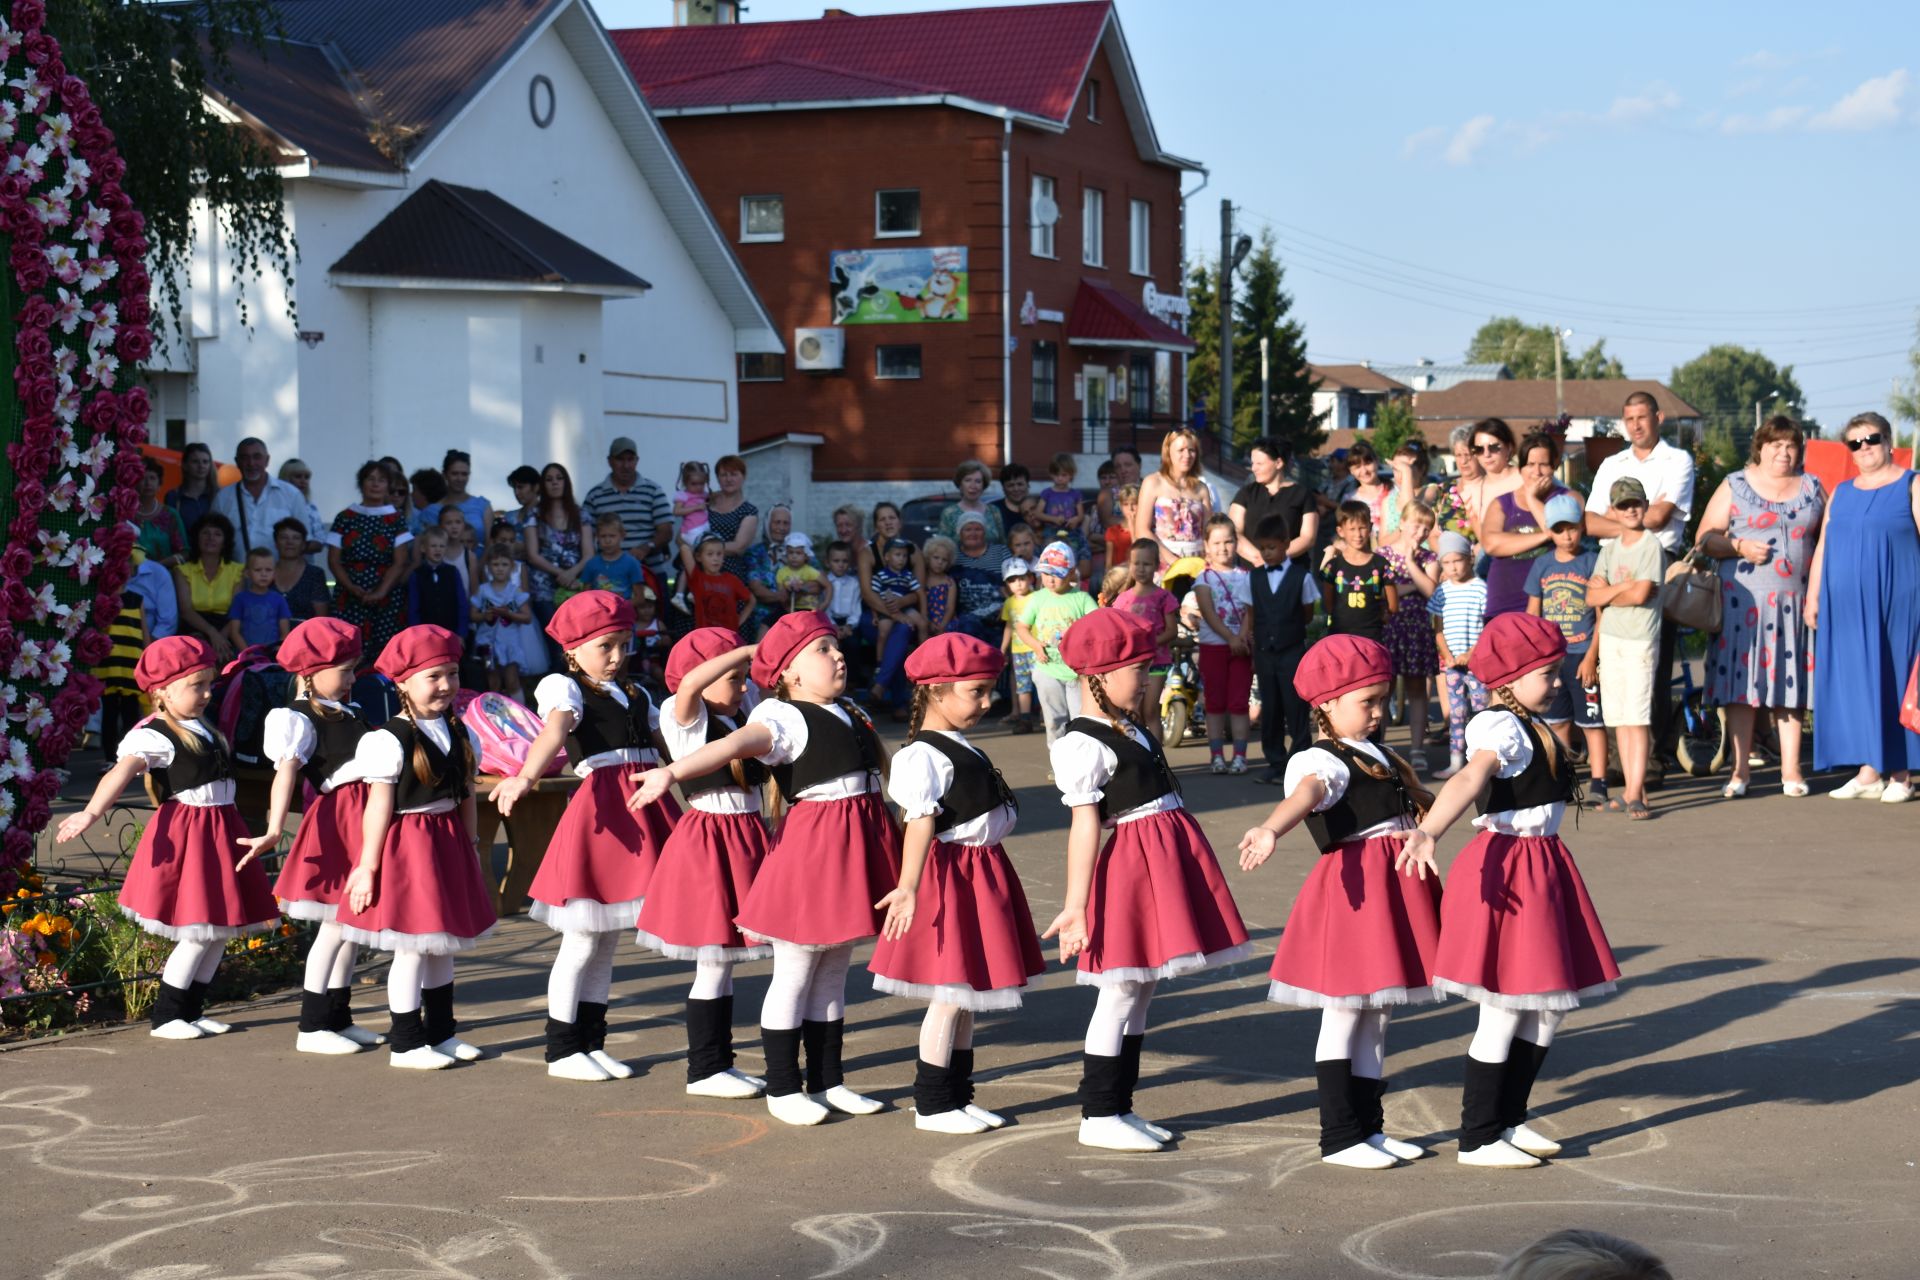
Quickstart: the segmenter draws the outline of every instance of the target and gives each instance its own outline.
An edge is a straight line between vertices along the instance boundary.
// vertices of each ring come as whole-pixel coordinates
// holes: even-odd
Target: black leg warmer
[[[303,990],[298,1031],[304,1033],[332,1030],[331,1022],[332,1010],[328,992],[315,992]]]
[[[761,1035],[766,1066],[767,1095],[773,1097],[785,1096],[801,1092],[803,1083],[799,1064],[803,1033],[801,1029],[778,1030],[762,1027]]]
[[[1082,1114],[1085,1119],[1122,1115],[1122,1094],[1123,1058],[1089,1054],[1083,1054],[1083,1076],[1080,1088]]]
[[[1351,1073],[1351,1061],[1347,1059],[1319,1061],[1315,1063],[1320,1115],[1320,1147],[1323,1156],[1332,1155],[1364,1141],[1367,1135],[1356,1112],[1354,1095],[1356,1083]]]
[[[454,994],[454,984],[450,982],[438,987],[424,989],[422,993],[422,1013],[427,1044],[436,1046],[455,1036],[458,1025],[453,1014]]]
[[[1507,1063],[1485,1063],[1469,1057],[1466,1062],[1462,1101],[1462,1114],[1459,1147],[1462,1152],[1472,1151],[1498,1140],[1503,1127],[1500,1114],[1502,1086]]]

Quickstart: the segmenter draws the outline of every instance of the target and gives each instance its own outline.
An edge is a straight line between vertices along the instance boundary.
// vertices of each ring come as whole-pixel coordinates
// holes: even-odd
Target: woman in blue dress
[[[1892,459],[1893,430],[1883,416],[1868,411],[1849,420],[1843,434],[1860,474],[1835,489],[1810,576],[1808,623],[1817,628],[1815,679],[1815,767],[1820,770],[1857,763],[1858,773],[1829,795],[1838,799],[1873,799],[1896,804],[1911,797],[1911,771],[1920,768],[1920,735],[1899,725],[1899,704],[1920,647],[1920,487],[1913,471],[1897,466]]]

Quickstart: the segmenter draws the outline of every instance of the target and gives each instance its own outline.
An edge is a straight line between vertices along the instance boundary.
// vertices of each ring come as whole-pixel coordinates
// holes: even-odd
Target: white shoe
[[[1174,1131],[1148,1121],[1134,1113],[1130,1112],[1120,1115],[1123,1121],[1161,1143],[1171,1142],[1179,1136]]]
[[[1459,772],[1465,765],[1464,755],[1457,753],[1452,753],[1447,766],[1432,773],[1431,777],[1436,780],[1444,780],[1449,779]]]
[[[1381,1170],[1396,1167],[1400,1162],[1396,1157],[1366,1141],[1362,1141],[1337,1152],[1321,1157],[1321,1162],[1340,1167],[1363,1170]]]
[[[881,1100],[859,1094],[843,1084],[834,1086],[819,1094],[810,1095],[814,1101],[833,1110],[852,1115],[870,1115],[882,1110],[885,1104]]]
[[[589,1050],[589,1056],[612,1079],[629,1079],[635,1074],[633,1068],[601,1049]]]
[[[1747,793],[1748,785],[1745,780],[1735,779],[1726,783],[1722,790],[1722,797],[1726,799],[1743,798]]]
[[[388,1041],[386,1036],[350,1023],[347,1027],[336,1033],[360,1046],[367,1047],[383,1045]]]
[[[1497,1140],[1471,1151],[1458,1152],[1459,1164],[1490,1169],[1525,1169],[1539,1166],[1542,1162],[1504,1140]]]
[[[964,1109],[967,1114],[989,1129],[998,1129],[1004,1126],[1007,1122],[1005,1117],[984,1108],[969,1103]]]
[[[757,1087],[745,1079],[730,1072],[724,1070],[698,1081],[687,1084],[684,1091],[690,1096],[737,1100],[758,1097],[764,1092],[764,1085]]]
[[[1885,787],[1880,796],[1880,802],[1892,804],[1904,803],[1912,797],[1912,790],[1909,784],[1897,782],[1889,782]]]
[[[225,1034],[232,1030],[232,1025],[204,1016],[193,1021],[193,1025],[209,1036]]]
[[[736,1068],[729,1068],[726,1073],[752,1086],[758,1091],[764,1092],[766,1085],[765,1079],[742,1071]]]
[[[1164,1149],[1161,1142],[1117,1116],[1082,1118],[1077,1136],[1080,1145],[1122,1152],[1158,1152]]]
[[[797,1126],[811,1126],[820,1124],[830,1115],[829,1109],[804,1092],[797,1092],[792,1094],[766,1097],[767,1106],[771,1115],[785,1123]]]
[[[1877,779],[1870,783],[1861,783],[1856,776],[1827,794],[1835,800],[1849,800],[1854,799],[1877,800],[1882,797],[1886,789],[1885,779]]]
[[[1809,793],[1809,786],[1802,780],[1789,780],[1782,783],[1782,792],[1784,796],[1791,798],[1805,798]]]
[[[326,1055],[349,1055],[359,1052],[362,1046],[340,1034],[325,1029],[311,1032],[298,1032],[296,1042],[296,1052]]]
[[[436,1052],[464,1062],[478,1061],[483,1055],[482,1050],[478,1047],[460,1039],[455,1035],[433,1046]]]
[[[208,1034],[195,1023],[180,1019],[175,1019],[167,1023],[150,1029],[151,1037],[173,1040],[190,1040],[204,1037]]]
[[[579,1052],[547,1064],[547,1073],[551,1078],[584,1082],[604,1082],[612,1078],[592,1056],[585,1052]]]
[[[1502,1140],[1528,1154],[1539,1157],[1547,1157],[1559,1154],[1562,1149],[1561,1144],[1532,1129],[1524,1123],[1503,1131],[1501,1135]]]
[[[1414,1144],[1392,1138],[1382,1134],[1375,1134],[1368,1137],[1366,1141],[1377,1150],[1404,1161],[1416,1161],[1427,1154],[1426,1150]]]
[[[1228,767],[1227,772],[1232,775],[1243,775],[1249,770],[1244,757],[1236,756]]]
[[[390,1050],[389,1066],[411,1070],[438,1070],[455,1066],[455,1060],[431,1047],[423,1046],[412,1050],[402,1052]]]
[[[930,1114],[915,1112],[915,1130],[961,1136],[971,1136],[986,1132],[989,1127],[963,1109],[957,1108],[942,1112]]]
[[[1227,766],[1223,757],[1216,755],[1211,758],[1209,768],[1211,773],[1217,775],[1224,775],[1227,771]]]

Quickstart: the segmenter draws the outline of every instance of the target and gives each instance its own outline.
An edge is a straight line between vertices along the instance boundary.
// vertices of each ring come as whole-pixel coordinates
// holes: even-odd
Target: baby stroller
[[[1196,656],[1197,637],[1186,605],[1194,580],[1205,566],[1200,557],[1187,557],[1172,563],[1162,576],[1162,585],[1182,603],[1181,615],[1171,647],[1172,661],[1158,708],[1162,743],[1167,748],[1181,746],[1190,738],[1204,740],[1206,734],[1202,688]]]

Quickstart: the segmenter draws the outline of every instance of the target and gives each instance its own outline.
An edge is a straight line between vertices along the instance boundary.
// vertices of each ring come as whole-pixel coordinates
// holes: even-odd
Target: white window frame
[[[1057,259],[1058,216],[1052,224],[1041,225],[1036,212],[1038,200],[1043,197],[1052,200],[1058,210],[1058,184],[1054,178],[1039,174],[1032,174],[1030,180],[1029,214],[1030,234],[1030,251],[1034,257]]]
[[[1104,267],[1104,190],[1083,187],[1082,229],[1083,239],[1083,265]]]
[[[1135,199],[1130,202],[1129,231],[1129,269],[1131,274],[1146,276],[1151,275],[1151,264],[1152,202],[1144,200]]]
[[[1086,83],[1086,119],[1090,122],[1099,123],[1101,118],[1099,113],[1101,81],[1089,77]]]
[[[740,199],[740,242],[745,243],[784,242],[784,196],[777,194],[744,195]],[[749,231],[749,211],[751,204],[769,202],[779,202],[782,230],[775,233]]]
[[[924,351],[921,343],[893,343],[891,344],[880,344],[875,347],[875,371],[874,375],[876,380],[918,380],[923,376],[924,364]],[[915,372],[911,373],[886,373],[882,363],[882,355],[884,351],[910,349],[918,353]]]
[[[879,238],[911,238],[920,236],[922,222],[921,213],[920,188],[888,188],[875,190],[875,235]],[[911,230],[896,230],[890,231],[883,228],[881,222],[881,202],[884,195],[910,193],[915,196],[915,227]]]

